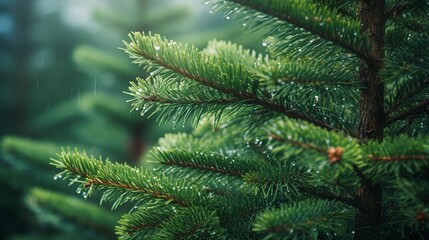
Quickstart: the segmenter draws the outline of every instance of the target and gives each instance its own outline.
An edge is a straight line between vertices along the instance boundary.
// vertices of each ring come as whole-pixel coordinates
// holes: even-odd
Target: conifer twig
[[[401,103],[407,99],[414,96],[420,90],[429,86],[429,79],[426,79],[417,85],[415,88],[400,99],[395,102],[385,113],[386,116],[397,110],[398,106],[400,106]]]
[[[307,189],[303,188],[302,187],[299,191],[304,192],[317,197],[328,200],[335,200],[346,204],[353,207],[358,208],[358,206],[357,202],[353,199],[345,197],[346,196],[336,195],[334,194],[329,192],[311,191]]]
[[[354,54],[360,58],[366,61],[370,62],[371,60],[369,56],[355,48],[351,45],[343,41],[339,41],[330,35],[323,31],[321,31],[315,28],[311,28],[307,26],[297,19],[295,19],[288,15],[283,15],[269,9],[263,8],[261,5],[253,3],[248,0],[232,0],[235,2],[248,7],[267,14],[276,17],[281,20],[292,24],[298,27],[302,28],[327,40],[333,43]]]
[[[424,111],[429,105],[429,99],[427,99],[422,102],[404,112],[402,112],[398,114],[387,119],[385,122],[387,125],[399,120],[403,119],[416,113],[423,110]]]
[[[407,155],[389,156],[380,156],[368,155],[368,157],[370,160],[377,161],[383,161],[387,162],[396,161],[415,160],[427,160],[429,159],[427,156],[421,155]]]
[[[386,16],[387,19],[391,17],[394,17],[402,13],[406,8],[407,7],[407,3],[398,3],[398,4],[387,11],[385,16]]]
[[[92,184],[97,185],[101,185],[113,187],[116,187],[127,190],[141,192],[145,194],[147,194],[157,198],[162,198],[177,204],[181,206],[187,206],[188,204],[184,202],[174,198],[173,196],[167,194],[159,193],[158,193],[141,188],[131,185],[121,183],[117,183],[109,181],[105,181],[95,178],[91,179],[88,179],[89,183]]]
[[[275,140],[278,141],[282,142],[286,142],[294,146],[295,146],[311,150],[316,151],[322,153],[326,153],[327,150],[316,145],[312,144],[305,143],[291,140],[288,140],[282,137],[271,133],[269,136],[270,137]]]
[[[196,81],[211,88],[215,89],[227,94],[235,96],[241,99],[244,99],[247,104],[259,105],[271,110],[285,115],[290,118],[302,120],[306,121],[320,127],[331,131],[340,132],[341,130],[334,127],[318,119],[313,118],[296,110],[287,108],[283,106],[275,104],[273,101],[266,99],[261,99],[257,97],[251,93],[247,92],[234,91],[233,89],[214,83],[208,79],[194,74],[174,65],[175,64],[169,64],[163,61],[160,57],[156,56],[152,56],[144,51],[137,53],[146,59],[155,63],[164,68],[168,69],[185,77]]]

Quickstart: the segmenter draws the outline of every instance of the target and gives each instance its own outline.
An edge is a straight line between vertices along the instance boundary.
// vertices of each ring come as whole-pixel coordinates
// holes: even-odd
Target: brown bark
[[[363,144],[369,140],[377,140],[382,141],[383,137],[384,119],[384,85],[382,79],[378,76],[379,70],[383,67],[384,51],[384,41],[385,19],[384,14],[385,0],[364,0],[361,4],[361,10],[360,15],[362,26],[361,31],[368,34],[370,46],[369,52],[370,60],[361,62],[359,71],[359,75],[361,86],[360,119],[358,133],[359,138]],[[382,206],[381,202],[382,198],[382,190],[380,184],[374,184],[363,178],[362,183],[357,192],[357,198],[359,205],[355,220],[355,226],[356,230],[355,239],[366,239],[370,237],[377,240],[377,232],[369,230],[376,228],[380,225]]]

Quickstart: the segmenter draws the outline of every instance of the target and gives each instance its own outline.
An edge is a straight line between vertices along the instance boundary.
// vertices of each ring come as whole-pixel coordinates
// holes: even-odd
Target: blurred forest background
[[[166,132],[189,131],[189,126],[159,126],[155,122],[156,117],[148,120],[140,117],[136,112],[131,112],[126,93],[130,80],[148,75],[142,69],[132,64],[127,55],[119,49],[130,31],[141,31],[159,33],[178,42],[186,42],[203,49],[211,39],[229,40],[262,51],[261,38],[245,34],[240,30],[245,26],[230,20],[228,16],[213,12],[204,1],[184,0],[129,0],[125,1],[103,0],[0,0],[0,197],[0,239],[115,239],[114,228],[122,209],[112,212],[107,204],[99,205],[97,198],[86,200],[85,192],[70,190],[63,181],[54,181],[56,171],[49,164],[49,158],[54,158],[62,146],[83,149],[90,155],[108,157],[114,161],[137,165],[144,159],[145,154]]]

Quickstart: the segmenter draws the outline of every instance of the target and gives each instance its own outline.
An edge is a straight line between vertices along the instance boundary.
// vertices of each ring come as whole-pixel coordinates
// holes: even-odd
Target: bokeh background
[[[99,206],[97,197],[86,199],[77,188],[66,186],[65,181],[54,181],[56,172],[48,162],[64,147],[84,149],[88,154],[134,165],[140,165],[146,153],[165,133],[190,130],[189,126],[158,125],[154,119],[143,118],[131,110],[126,93],[130,80],[148,75],[144,70],[133,64],[121,49],[129,31],[141,31],[158,33],[176,41],[192,44],[202,50],[210,39],[233,41],[261,52],[263,47],[258,33],[249,34],[242,31],[245,23],[234,21],[232,16],[216,13],[204,0],[129,0],[125,1],[103,0],[0,0],[0,220],[0,239],[115,239],[114,226],[121,214],[129,210],[129,205],[111,212],[108,204]]]

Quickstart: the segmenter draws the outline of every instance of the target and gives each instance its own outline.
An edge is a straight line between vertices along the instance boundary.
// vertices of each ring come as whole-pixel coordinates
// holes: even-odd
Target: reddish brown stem
[[[371,160],[376,161],[384,161],[388,162],[395,161],[402,161],[419,160],[426,160],[429,158],[423,155],[409,155],[391,156],[378,156],[370,155],[367,157]]]

